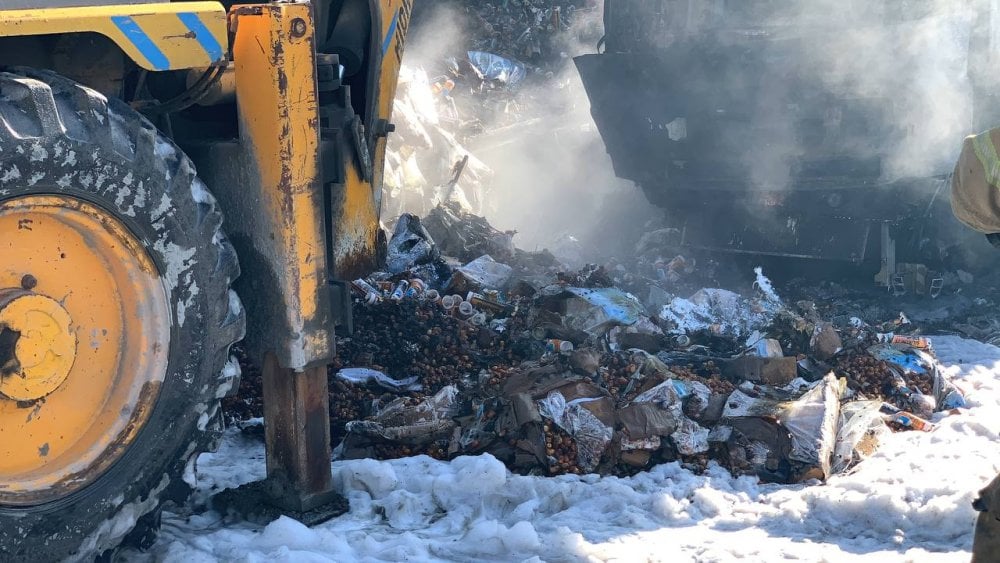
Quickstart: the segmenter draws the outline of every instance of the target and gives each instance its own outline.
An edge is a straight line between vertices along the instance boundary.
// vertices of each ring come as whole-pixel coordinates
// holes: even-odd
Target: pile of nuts
[[[602,355],[600,363],[599,375],[605,388],[607,388],[612,397],[617,403],[622,403],[634,397],[626,397],[626,391],[630,382],[641,367],[633,360],[633,355],[622,352],[614,352]]]
[[[438,460],[448,460],[447,445],[435,442],[430,444],[418,446],[413,446],[390,443],[378,444],[374,446],[374,459],[388,460],[421,455],[426,455]]]
[[[834,366],[835,373],[839,376],[846,376],[848,380],[848,387],[866,396],[874,398],[885,398],[891,396],[894,388],[894,381],[892,371],[888,363],[866,354],[856,354],[840,357]]]
[[[934,380],[933,376],[929,371],[924,373],[919,373],[909,374],[906,376],[909,385],[916,388],[921,394],[931,396],[933,395]]]
[[[385,301],[371,305],[358,303],[355,309],[356,334],[339,342],[338,361],[345,366],[363,366],[381,370],[393,377],[401,378],[417,376],[427,394],[433,394],[445,386],[456,384],[465,376],[489,365],[505,364],[514,365],[527,357],[519,344],[517,330],[507,330],[497,333],[488,328],[475,326],[449,315],[435,302],[408,299],[399,302]],[[516,317],[510,319],[509,324],[516,324],[523,319]]]
[[[583,473],[578,464],[577,444],[569,434],[547,419],[543,425],[545,439],[546,453],[550,461],[548,469],[550,475],[559,475],[568,473],[579,474]]]
[[[334,444],[344,437],[346,423],[353,420],[358,420],[368,415],[368,411],[377,394],[366,387],[339,380],[331,377],[330,382],[330,409],[331,440]]]
[[[494,388],[501,387],[514,372],[513,367],[498,364],[488,367],[487,385]]]
[[[699,371],[692,365],[682,367],[680,366],[672,366],[671,370],[679,379],[687,381],[697,381],[707,386],[711,390],[713,395],[718,394],[728,395],[734,391],[736,387],[734,384],[721,376],[721,372],[714,362],[706,362]]]

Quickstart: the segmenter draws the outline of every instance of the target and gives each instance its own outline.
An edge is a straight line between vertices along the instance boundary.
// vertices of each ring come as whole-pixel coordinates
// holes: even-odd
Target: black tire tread
[[[184,469],[200,453],[216,445],[222,429],[216,422],[221,399],[225,394],[235,392],[239,385],[239,367],[230,355],[230,346],[241,339],[245,331],[246,317],[242,306],[230,287],[240,272],[236,252],[221,229],[223,218],[215,199],[197,177],[194,165],[173,142],[159,132],[151,123],[120,100],[110,98],[50,71],[30,68],[0,69],[0,148],[25,139],[70,139],[87,145],[141,169],[159,170],[169,178],[169,197],[195,201],[197,208],[196,216],[163,217],[191,233],[190,238],[200,241],[214,253],[213,275],[225,282],[214,284],[206,320],[218,329],[214,337],[215,349],[205,351],[211,354],[219,385],[200,394],[201,410],[209,421],[194,442],[197,446],[178,453],[182,456],[166,472],[171,483],[182,483]],[[89,541],[84,551],[50,555],[74,559],[92,558],[115,548],[129,531]],[[14,553],[35,560],[50,554],[41,544],[48,544],[48,538],[38,538],[39,546],[21,547]],[[159,521],[158,517],[142,518],[159,510],[158,502],[142,504],[144,512],[137,515],[139,527],[146,523]],[[190,490],[182,486],[169,486],[161,489],[170,492]],[[147,537],[148,530],[134,530],[131,535]],[[158,500],[182,501],[182,497]],[[0,189],[0,201],[5,197],[4,189]]]

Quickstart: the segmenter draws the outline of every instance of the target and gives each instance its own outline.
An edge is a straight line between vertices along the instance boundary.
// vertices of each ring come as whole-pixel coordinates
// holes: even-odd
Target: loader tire
[[[221,430],[220,399],[238,386],[239,367],[229,356],[230,346],[245,334],[245,314],[230,284],[240,274],[235,252],[221,231],[222,215],[186,155],[127,105],[46,70],[0,68],[0,561],[90,561],[115,549],[127,536],[148,543],[163,503],[187,498],[196,457],[217,442]]]

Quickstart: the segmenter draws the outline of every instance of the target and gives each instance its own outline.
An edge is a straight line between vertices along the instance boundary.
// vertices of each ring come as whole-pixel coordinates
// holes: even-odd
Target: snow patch
[[[228,314],[232,317],[236,317],[240,315],[242,311],[242,304],[240,299],[235,291],[230,289],[228,292]]]
[[[31,148],[31,153],[29,157],[29,162],[40,162],[48,159],[48,151],[44,147],[37,143],[34,143]]]
[[[197,179],[191,183],[191,188],[190,188],[193,200],[197,203],[203,205],[214,205],[214,198],[207,189],[205,185],[201,181]]]
[[[241,369],[239,364],[235,357],[231,356],[223,367],[220,375],[220,379],[223,383],[216,388],[215,398],[220,399],[225,397],[232,389],[241,376]]]
[[[178,287],[181,279],[181,275],[192,266],[192,259],[196,252],[196,248],[183,248],[175,243],[166,241],[164,236],[154,243],[153,247],[155,251],[159,252],[166,267],[166,271],[163,276],[163,279],[169,294],[172,294],[173,290]]]
[[[89,535],[82,541],[79,550],[75,555],[81,561],[98,555],[105,550],[118,544],[120,540],[134,528],[140,517],[153,510],[158,503],[159,494],[166,488],[169,483],[168,475],[164,475],[159,483],[148,496],[143,499],[139,499],[122,507],[113,517],[103,522]]]
[[[5,170],[1,176],[0,174],[0,182],[7,183],[13,180],[21,179],[21,173],[16,165],[12,165],[9,169]]]
[[[544,477],[513,475],[491,456],[463,456],[446,463],[423,456],[386,461],[360,460],[333,462],[334,486],[350,500],[350,513],[310,529],[290,520],[279,520],[266,527],[225,519],[213,511],[192,515],[166,515],[163,534],[150,555],[154,559],[180,562],[228,560],[259,561],[277,559],[307,561],[403,560],[420,561],[525,560],[533,556],[546,561],[612,560],[751,561],[810,560],[969,561],[975,516],[971,503],[978,489],[993,478],[1000,463],[1000,449],[995,447],[1000,421],[1000,348],[949,336],[935,337],[935,349],[949,374],[968,391],[969,408],[954,416],[936,415],[939,427],[934,433],[908,432],[887,435],[878,451],[850,473],[835,475],[823,486],[764,484],[749,476],[734,477],[714,463],[704,475],[696,475],[673,462],[627,478],[571,475]],[[263,444],[234,428],[227,431],[219,453],[200,456],[197,498],[203,501],[216,490],[263,478],[265,471]]]
[[[185,283],[190,284],[188,289],[187,298],[178,300],[176,307],[176,318],[178,326],[183,326],[186,319],[186,313],[189,308],[193,307],[195,299],[199,293],[199,289],[196,282],[192,280],[192,272],[187,271],[185,275]]]

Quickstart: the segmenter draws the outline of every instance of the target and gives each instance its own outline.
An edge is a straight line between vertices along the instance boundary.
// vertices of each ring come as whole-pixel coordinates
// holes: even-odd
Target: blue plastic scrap
[[[877,359],[886,361],[902,368],[908,373],[913,373],[922,374],[927,373],[927,368],[925,363],[918,351],[912,349],[902,350],[889,344],[878,344],[868,349],[868,352]]]

